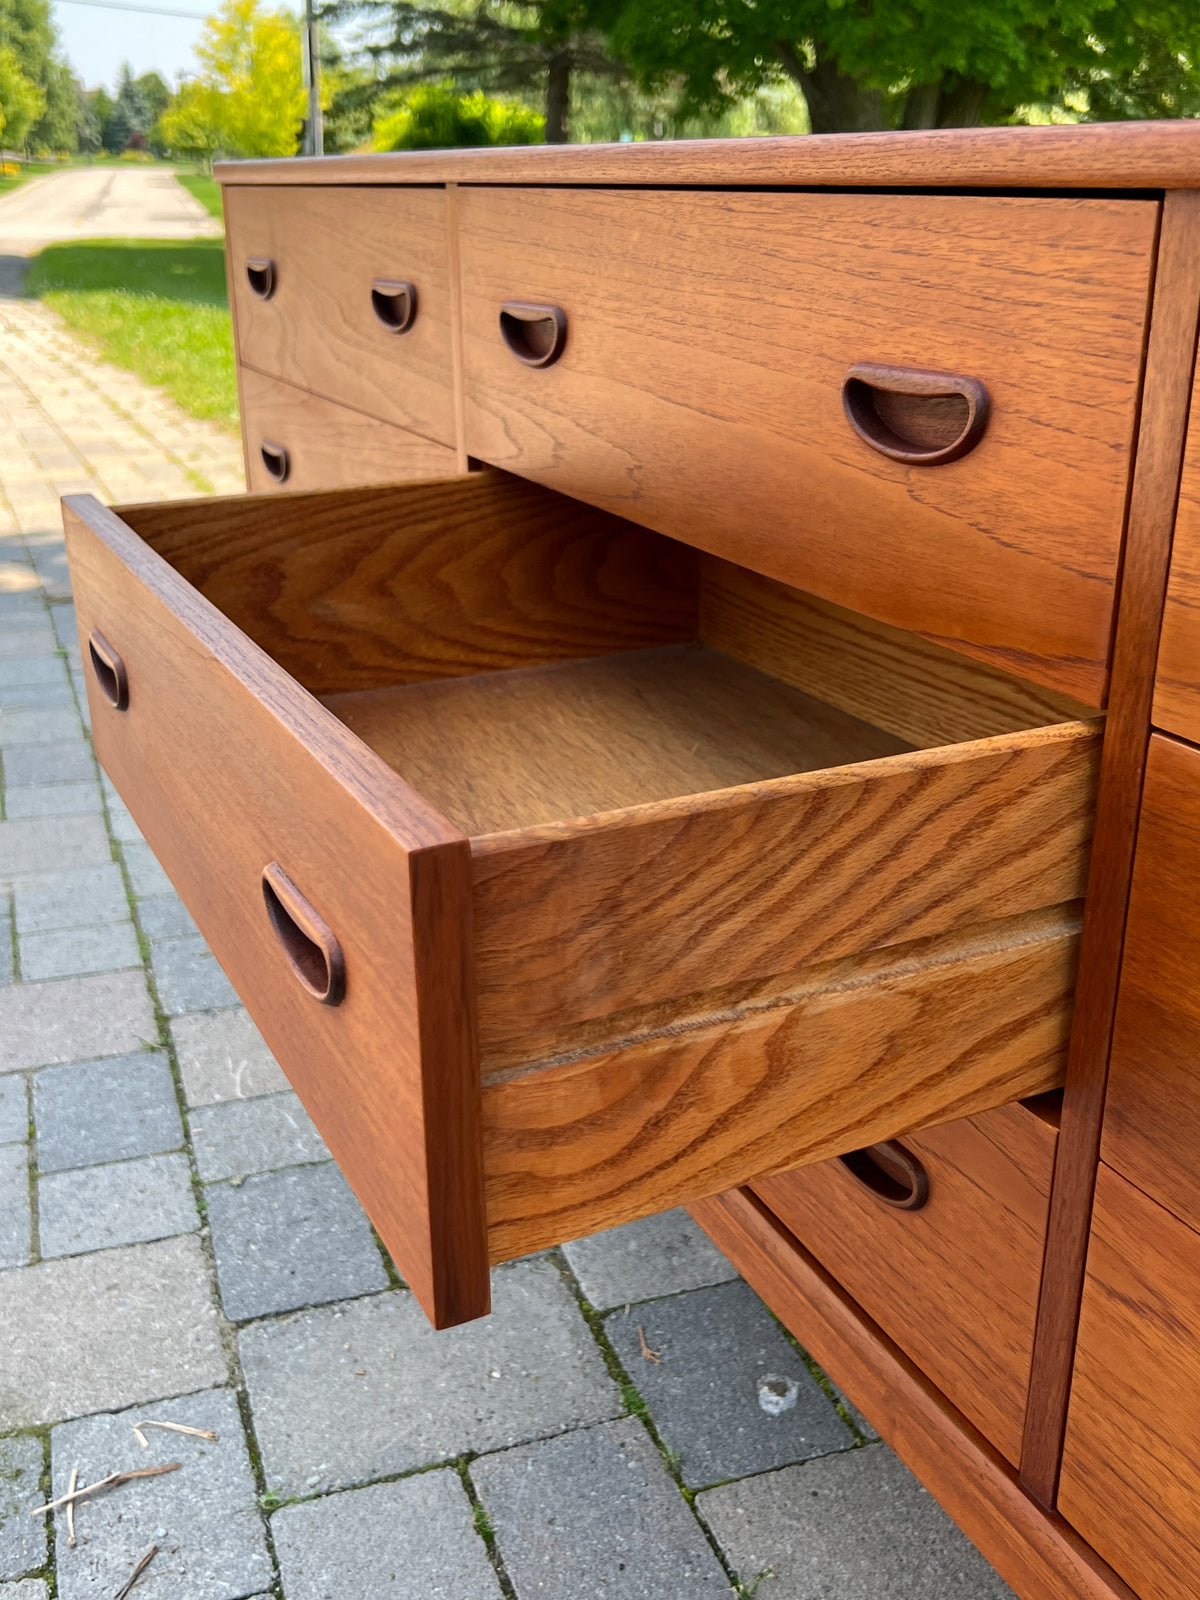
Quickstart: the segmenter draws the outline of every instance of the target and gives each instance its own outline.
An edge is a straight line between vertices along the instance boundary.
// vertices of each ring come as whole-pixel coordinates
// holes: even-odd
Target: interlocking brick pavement
[[[1009,1591],[861,1420],[824,1383],[688,1218],[677,1212],[497,1269],[492,1317],[441,1336],[430,1331],[272,1059],[92,754],[55,497],[66,488],[132,499],[241,488],[239,450],[128,377],[93,363],[39,307],[0,301],[0,683],[0,1600],[68,1600],[114,1594],[150,1543],[162,1546],[137,1593],[230,1600],[594,1600],[690,1600],[697,1594],[796,1597],[998,1600]],[[83,1508],[73,1549],[60,1513],[45,1532],[27,1512],[78,1467],[86,1476],[167,1459],[183,1463],[174,1475],[132,1482]],[[158,1432],[144,1454],[131,1430],[138,1416],[214,1429],[218,1442]],[[761,1382],[796,1385],[795,1406],[762,1407]],[[639,1326],[660,1355],[656,1365],[641,1356]]]

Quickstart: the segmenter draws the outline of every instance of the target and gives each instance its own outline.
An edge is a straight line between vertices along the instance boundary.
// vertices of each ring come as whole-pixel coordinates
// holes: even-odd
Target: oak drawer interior
[[[385,1037],[422,1033],[416,1014],[386,1021],[390,941],[424,938],[415,909],[387,920],[349,809],[344,841],[305,823],[305,785],[270,798],[325,861],[314,903],[345,945],[345,1005],[290,1010],[275,1034],[263,986],[289,981],[254,910],[260,864],[243,886],[196,873],[198,829],[210,863],[220,863],[220,825],[196,807],[177,817],[158,786],[161,739],[211,737],[229,672],[275,709],[262,738],[287,737],[308,750],[313,782],[362,773],[358,805],[394,808],[407,794],[451,850],[459,836],[469,874],[469,925],[454,947],[477,1054],[463,1083],[477,1097],[489,1256],[500,1260],[787,1168],[1060,1085],[1100,740],[1099,726],[1061,697],[500,472],[372,489],[124,508],[118,520],[76,501],[72,549],[84,629],[100,626],[117,651],[153,648],[170,631],[180,683],[188,661],[212,651],[195,697],[165,704],[157,740],[136,751],[136,660],[129,665],[129,716],[111,709],[91,684],[98,752],[396,1254],[380,1199],[396,1165],[384,1139],[338,1138],[338,1101],[356,1090],[337,1012],[350,1018],[368,979],[383,1010]],[[229,728],[226,789],[271,779]],[[162,625],[143,619],[116,559],[166,605]],[[228,930],[240,917],[255,917],[251,950]]]

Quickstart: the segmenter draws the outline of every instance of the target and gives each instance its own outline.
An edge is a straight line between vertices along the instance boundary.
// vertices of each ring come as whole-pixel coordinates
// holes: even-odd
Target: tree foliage
[[[1183,91],[1200,53],[1200,6],[1178,0],[941,0],[666,0],[595,0],[591,19],[604,30],[612,48],[650,86],[678,82],[686,108],[714,110],[784,73],[805,93],[813,132],[974,125],[1011,120],[1024,105],[1060,103],[1072,91],[1086,94],[1084,111],[1130,105],[1132,114],[1179,114],[1167,108],[1190,103]]]
[[[486,97],[482,91],[461,95],[451,84],[421,86],[406,96],[403,103],[385,113],[374,126],[374,145],[379,152],[407,149],[439,149],[505,145],[521,145],[543,142],[545,119],[523,106]]]
[[[442,0],[442,4],[425,4],[418,0],[345,0],[332,8],[332,14],[364,16],[380,30],[370,48],[376,59],[386,64],[384,84],[438,83],[450,78],[459,89],[479,89],[490,95],[535,94],[543,101],[546,142],[564,142],[569,136],[572,82],[580,75],[619,81],[627,72],[609,53],[591,16],[593,0]]]
[[[202,71],[187,83],[159,121],[158,132],[168,149],[208,159],[217,153],[247,157],[289,156],[297,152],[306,96],[301,79],[299,26],[291,12],[262,10],[257,0],[226,0],[218,14],[208,20],[196,52]]]
[[[44,97],[33,80],[22,71],[16,52],[10,47],[0,47],[0,139],[6,147],[17,149],[23,148],[29,131],[44,108]]]

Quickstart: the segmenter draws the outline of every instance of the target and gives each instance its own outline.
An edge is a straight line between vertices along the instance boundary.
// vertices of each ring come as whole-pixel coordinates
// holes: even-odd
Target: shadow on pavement
[[[0,299],[16,299],[22,296],[24,280],[31,261],[27,256],[0,254]]]

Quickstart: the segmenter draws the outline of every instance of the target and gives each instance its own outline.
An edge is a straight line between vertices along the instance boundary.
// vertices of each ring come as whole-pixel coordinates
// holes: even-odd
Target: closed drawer
[[[1152,719],[1156,726],[1200,744],[1200,383],[1195,384],[1193,392],[1171,551],[1171,564],[1158,653]]]
[[[1055,1096],[1050,1104],[1013,1105],[907,1136],[898,1151],[857,1152],[853,1157],[787,1173],[755,1184],[756,1192],[887,1333],[1012,1463],[1019,1460],[1057,1132]]]
[[[84,640],[98,633],[89,689],[100,757],[423,1302],[444,1323],[486,1306],[486,1265],[775,1171],[1053,1087],[1061,1082],[1100,733],[1049,696],[515,478],[484,473],[404,486],[105,510],[85,496],[67,503],[71,561]],[[341,1003],[321,1004],[318,992],[345,970]]]
[[[225,191],[228,272],[239,362],[448,446],[456,445],[454,414],[445,199],[442,189],[234,188]]]
[[[464,188],[459,203],[464,310],[466,442],[469,452],[831,600],[929,637],[1098,705],[1103,703],[1114,579],[1118,563],[1157,209],[1139,201],[899,195],[707,193]],[[857,363],[953,374],[981,383],[991,400],[990,420],[970,453],[929,465],[894,459],[860,438],[843,407],[848,374]],[[930,452],[959,437],[969,399],[889,395],[866,387],[851,394],[876,441]],[[561,309],[567,329],[561,357],[545,367],[525,364],[504,341],[548,340],[550,323],[520,325],[520,304]],[[501,309],[519,303],[502,329]]]
[[[1200,1237],[1104,1165],[1100,1166],[1063,1459],[1059,1509],[1144,1600],[1177,1600],[1195,1594],[1200,1548]]]
[[[1195,889],[1200,880],[1200,750],[1155,733],[1150,740],[1116,1016],[1102,1143],[1103,1159],[1195,1228],[1200,1229],[1200,1072],[1200,912]]]
[[[247,482],[252,492],[346,487],[442,476],[455,472],[456,451],[416,434],[370,417],[244,367],[239,374],[243,429],[247,458]]]

